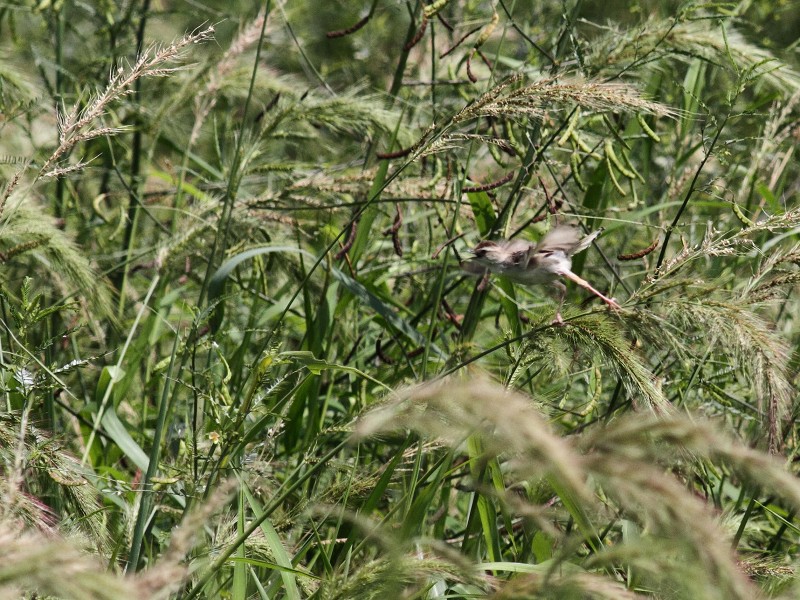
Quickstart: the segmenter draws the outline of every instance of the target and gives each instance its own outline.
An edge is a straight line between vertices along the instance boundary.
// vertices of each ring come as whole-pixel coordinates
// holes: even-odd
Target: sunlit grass
[[[271,3],[230,14],[226,3],[174,7],[54,4],[0,12],[5,62],[0,68],[4,192],[0,198],[0,362],[4,400],[0,418],[0,597],[141,598],[716,598],[795,597],[800,489],[794,475],[798,264],[797,160],[799,77],[792,55],[753,39],[762,6],[687,5],[673,15],[654,2],[635,6],[647,19],[609,13],[607,23],[589,23],[592,6],[518,6],[505,2]],[[606,232],[574,259],[572,270],[622,306],[614,311],[570,282],[560,324],[553,320],[559,304],[545,289],[472,276],[458,266],[480,240],[512,237],[534,242],[559,223]]]

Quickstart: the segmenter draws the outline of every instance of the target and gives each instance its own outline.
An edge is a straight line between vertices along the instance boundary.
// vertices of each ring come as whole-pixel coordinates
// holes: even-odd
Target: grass
[[[0,597],[285,598],[793,598],[798,590],[797,392],[798,162],[800,78],[789,21],[773,24],[770,4],[632,3],[621,11],[592,2],[332,2],[328,3],[80,4],[67,1],[0,9],[1,46],[0,347],[3,405],[0,415]],[[470,277],[458,264],[481,239],[511,237],[535,241],[557,223],[605,233],[572,263],[574,271],[623,305],[616,313],[570,285],[560,326],[553,323],[557,303],[544,289]]]

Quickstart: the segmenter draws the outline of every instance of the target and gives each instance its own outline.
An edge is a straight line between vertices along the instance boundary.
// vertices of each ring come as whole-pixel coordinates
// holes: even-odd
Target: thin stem
[[[122,249],[126,258],[123,263],[122,272],[118,277],[117,286],[120,292],[120,316],[125,300],[125,287],[129,270],[129,259],[132,249],[134,232],[138,224],[138,219],[140,200],[138,192],[140,180],[143,128],[142,120],[137,118],[137,125],[133,134],[129,186],[129,195],[126,225],[123,238]],[[144,37],[150,5],[150,0],[144,0],[136,36],[137,61],[144,51]],[[138,104],[141,94],[142,78],[137,78],[134,83],[132,101],[134,105]]]
[[[305,463],[298,466],[285,480],[293,482],[264,509],[263,513],[254,519],[218,556],[211,564],[206,572],[186,595],[184,600],[191,600],[199,595],[203,588],[214,576],[243,543],[268,519],[277,508],[302,485],[320,470],[347,445],[348,441],[344,440],[320,458],[304,473],[300,474]]]
[[[144,537],[145,528],[152,507],[153,487],[152,482],[158,470],[161,448],[168,411],[171,386],[174,378],[175,364],[180,334],[176,331],[174,335],[172,350],[169,365],[165,373],[163,385],[158,407],[158,412],[147,469],[141,484],[141,495],[138,514],[135,523],[127,571],[137,571]]]
[[[730,113],[728,113],[716,132],[709,147],[705,153],[702,160],[698,166],[688,190],[679,209],[676,214],[672,222],[667,229],[655,270],[657,276],[664,260],[670,238],[682,215],[688,205],[689,201],[695,190],[699,177],[711,155],[716,144],[729,118]]]
[[[264,16],[252,70],[248,91],[242,112],[241,121],[237,137],[237,142],[232,165],[227,184],[223,205],[223,209],[218,228],[209,255],[205,274],[198,299],[199,306],[203,303],[211,276],[214,272],[217,254],[224,255],[227,245],[234,203],[240,179],[241,156],[247,117],[255,86],[256,76],[260,67],[260,58],[263,46],[265,30],[271,8],[271,0],[265,0]],[[220,240],[220,230],[222,235]]]

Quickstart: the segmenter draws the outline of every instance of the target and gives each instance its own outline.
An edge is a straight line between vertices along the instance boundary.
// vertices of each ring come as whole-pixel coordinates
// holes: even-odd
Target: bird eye
[[[495,245],[491,242],[485,241],[476,245],[471,251],[476,257],[481,258],[485,257],[489,248],[493,247]]]

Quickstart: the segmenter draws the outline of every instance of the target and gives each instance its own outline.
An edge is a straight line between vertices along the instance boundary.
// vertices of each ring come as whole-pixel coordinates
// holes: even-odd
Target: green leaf
[[[354,280],[340,271],[335,269],[332,274],[356,297],[380,315],[390,324],[405,335],[419,346],[424,346],[427,342],[426,338],[418,331],[375,295],[371,292],[362,284]],[[431,348],[439,357],[446,358],[445,353],[440,350],[436,345],[431,344]]]
[[[467,195],[481,236],[486,236],[490,231],[496,219],[496,215],[491,200],[486,192],[469,192]]]
[[[240,560],[246,558],[245,550],[245,544],[241,544],[237,549],[236,556],[240,561],[235,562],[233,568],[233,577],[231,593],[231,597],[235,600],[244,600],[247,596],[247,565]],[[241,485],[238,496],[237,525],[237,534],[241,535],[244,530],[246,517],[245,495]]]
[[[105,396],[109,386],[119,382],[125,377],[125,371],[121,368],[114,365],[110,365],[103,368],[98,381],[95,393],[95,400],[99,406],[100,406]]]
[[[209,304],[214,306],[210,320],[210,325],[212,332],[216,333],[219,329],[224,318],[224,302],[223,298],[228,277],[240,264],[254,257],[267,254],[284,252],[302,254],[313,260],[317,260],[312,254],[299,248],[288,246],[267,246],[250,249],[234,256],[222,264],[212,277],[210,281],[208,294]]]
[[[245,251],[231,258],[220,266],[211,279],[209,285],[209,303],[215,304],[210,321],[212,332],[218,331],[224,317],[224,301],[225,285],[230,274],[242,263],[256,256],[279,252],[284,252],[300,254],[314,260],[318,260],[311,253],[299,248],[287,246],[264,246]],[[331,268],[331,273],[350,293],[384,318],[387,322],[420,346],[426,345],[427,341],[424,336],[399,315],[390,307],[363,285],[336,268]],[[430,345],[434,352],[443,359],[447,357],[436,345]]]
[[[131,436],[124,425],[120,420],[113,407],[109,406],[104,412],[101,421],[103,430],[115,443],[120,449],[137,467],[143,471],[147,470],[149,463],[148,456],[135,440]]]
[[[323,370],[337,370],[354,374],[378,385],[389,391],[392,391],[390,387],[360,370],[356,368],[328,362],[324,360],[316,358],[310,351],[288,351],[280,354],[279,358],[288,358],[304,366],[315,375],[319,375]]]
[[[359,219],[357,227],[356,237],[352,246],[348,253],[351,261],[355,264],[359,259],[365,249],[367,244],[370,240],[372,225],[379,212],[378,208],[374,201],[380,198],[379,192],[385,187],[386,176],[388,171],[389,161],[383,160],[379,166],[374,180],[368,195],[369,199],[373,200],[366,208]]]
[[[106,407],[101,418],[101,423],[103,430],[115,443],[124,454],[141,470],[146,471],[149,463],[148,456],[129,433],[124,424],[119,418],[115,411],[115,402],[110,402]],[[125,376],[125,370],[114,365],[103,367],[95,392],[96,405],[101,406],[109,387],[121,381]]]
[[[284,585],[285,597],[289,600],[300,600],[301,596],[297,586],[296,574],[301,573],[294,568],[291,558],[278,534],[268,518],[261,525],[261,529],[271,553],[275,557],[276,565],[263,565],[270,569],[278,568]],[[263,513],[263,508],[261,504],[253,495],[249,487],[242,481],[242,489],[254,514],[258,519]]]

